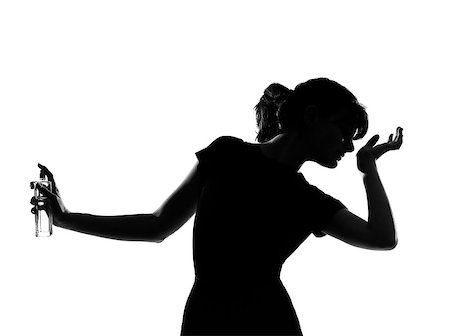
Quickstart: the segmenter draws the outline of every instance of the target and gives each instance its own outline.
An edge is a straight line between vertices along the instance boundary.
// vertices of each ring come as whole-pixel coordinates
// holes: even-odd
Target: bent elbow
[[[141,232],[139,235],[139,237],[137,240],[154,243],[160,243],[164,241],[166,237],[159,232],[157,232],[154,230],[146,230],[145,232]]]
[[[398,242],[397,238],[396,238],[393,240],[385,241],[381,244],[379,244],[379,249],[382,250],[392,250],[397,246]]]
[[[152,238],[139,239],[139,240],[147,242],[156,243],[161,243],[165,240],[163,238],[159,238],[151,237]]]
[[[396,231],[394,234],[393,240],[390,245],[390,248],[388,249],[392,250],[397,246],[398,242],[398,239]]]
[[[164,238],[160,238],[153,241],[156,243],[161,243],[165,240],[165,236]]]
[[[384,234],[376,234],[372,236],[372,240],[374,244],[375,249],[382,250],[392,250],[397,246],[398,242],[398,240],[396,232],[394,230],[394,232],[388,235]]]
[[[144,240],[148,242],[159,243],[160,243],[166,239],[167,235],[163,228],[164,228],[165,225],[160,216],[151,213],[150,217],[151,221],[145,223],[143,236],[145,237]]]
[[[398,240],[396,237],[390,247],[390,250],[394,249],[397,245],[398,244]]]
[[[145,240],[145,241],[155,243],[162,243],[165,239],[166,237],[161,235],[157,235],[153,233],[153,234],[148,235]]]

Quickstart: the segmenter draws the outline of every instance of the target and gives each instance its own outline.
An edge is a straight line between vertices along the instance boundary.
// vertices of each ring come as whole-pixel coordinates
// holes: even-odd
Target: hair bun
[[[278,105],[279,104],[286,99],[289,95],[293,93],[293,90],[291,90],[286,87],[285,86],[278,83],[271,83],[265,90],[262,99],[263,99],[270,103],[274,103]]]
[[[280,129],[280,125],[278,115],[278,111],[280,107],[293,92],[293,91],[278,83],[271,83],[265,90],[259,102],[255,107],[256,113],[257,126],[259,130],[257,137],[258,141],[261,142],[269,140],[274,135],[279,133]]]

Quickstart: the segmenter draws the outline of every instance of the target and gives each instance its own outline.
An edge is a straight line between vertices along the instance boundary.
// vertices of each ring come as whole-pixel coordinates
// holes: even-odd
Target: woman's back
[[[253,330],[258,333],[300,335],[300,329],[292,304],[279,278],[282,264],[312,232],[321,237],[321,228],[334,213],[344,207],[341,203],[308,184],[300,174],[263,155],[258,145],[246,143],[239,139],[230,137],[220,137],[205,149],[197,153],[202,186],[194,227],[194,261],[196,281],[186,306],[183,328],[183,334],[223,334],[226,328],[227,334],[248,334]],[[211,328],[205,328],[205,321],[211,321]]]

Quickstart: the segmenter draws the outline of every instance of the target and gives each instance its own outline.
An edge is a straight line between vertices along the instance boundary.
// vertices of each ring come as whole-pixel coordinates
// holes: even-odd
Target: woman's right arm
[[[151,214],[122,215],[118,216],[102,216],[80,213],[69,213],[64,215],[57,226],[83,233],[111,239],[133,241],[139,241],[160,242],[164,239],[160,234],[158,217]]]
[[[79,213],[73,213],[67,210],[64,206],[55,183],[53,175],[45,166],[39,165],[43,174],[47,176],[50,181],[52,181],[55,187],[53,192],[43,187],[40,188],[43,194],[48,197],[49,202],[47,211],[53,212],[55,226],[102,237],[121,240],[138,241],[161,242],[171,234],[180,228],[184,223],[188,221],[195,212],[200,191],[200,183],[198,175],[197,163],[186,178],[181,184],[163,204],[152,214],[144,214],[113,216],[101,216]],[[32,204],[36,202],[33,197]],[[33,207],[32,212],[36,210]],[[41,208],[45,209],[46,205]]]

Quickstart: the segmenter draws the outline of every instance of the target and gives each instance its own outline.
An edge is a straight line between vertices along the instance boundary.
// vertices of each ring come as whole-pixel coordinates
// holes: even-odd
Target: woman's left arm
[[[346,209],[342,209],[335,214],[329,224],[324,230],[324,232],[350,244],[356,246],[369,249],[386,250],[393,249],[397,243],[397,236],[392,213],[388,199],[379,176],[376,165],[376,160],[385,153],[391,150],[395,150],[401,147],[403,140],[402,128],[398,127],[395,139],[393,139],[393,134],[390,135],[388,142],[375,146],[380,136],[376,135],[369,140],[367,144],[360,149],[357,154],[358,169],[363,173],[363,180],[366,191],[368,203],[368,222],[362,219]]]
[[[367,144],[360,149],[357,154],[358,168],[363,174],[363,179],[366,191],[368,203],[368,214],[369,212],[368,225],[369,229],[372,233],[377,241],[383,242],[384,245],[394,248],[397,243],[397,237],[392,213],[389,202],[378,173],[376,165],[376,160],[388,151],[394,150],[398,150],[401,146],[403,142],[403,129],[398,126],[395,140],[392,133],[389,137],[388,142],[375,146],[380,136],[376,135],[369,140]]]

